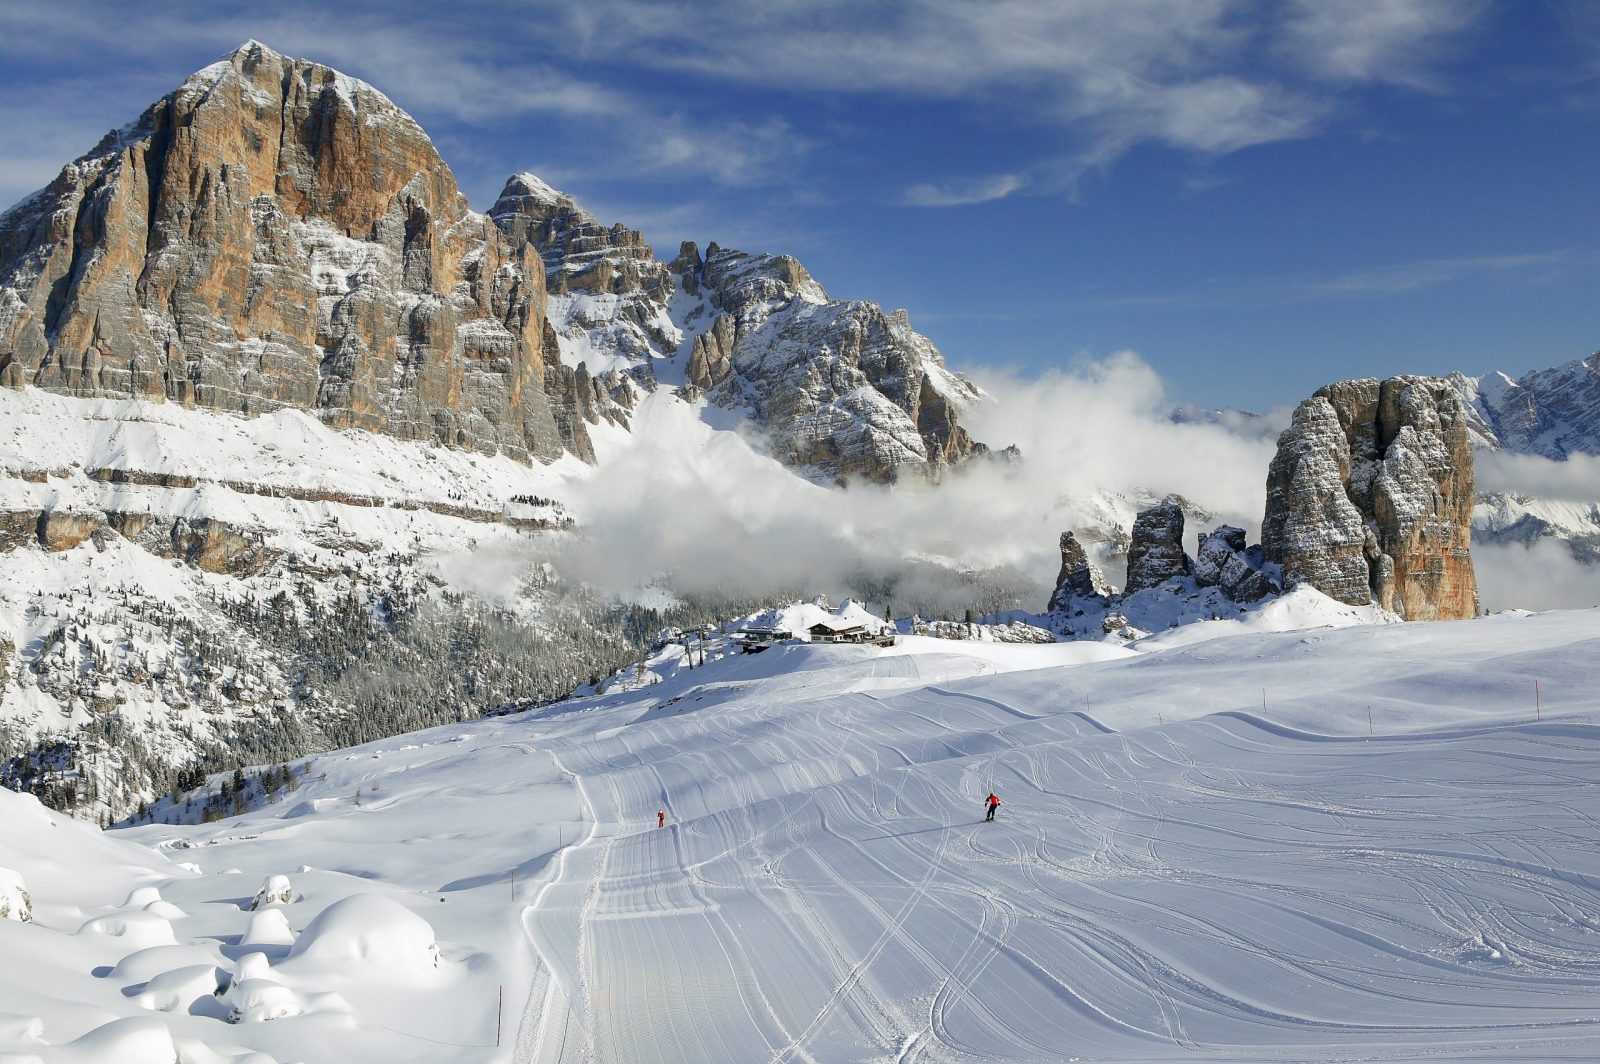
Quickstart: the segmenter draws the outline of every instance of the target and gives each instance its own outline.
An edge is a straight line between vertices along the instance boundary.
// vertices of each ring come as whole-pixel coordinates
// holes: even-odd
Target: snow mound
[[[32,910],[31,899],[20,874],[8,868],[0,867],[0,919],[7,919],[25,923],[32,921]]]
[[[379,895],[356,894],[331,905],[310,922],[291,951],[291,959],[308,965],[414,977],[431,975],[438,966],[439,952],[430,923],[395,901]]]
[[[188,916],[181,908],[169,902],[162,900],[157,900],[146,905],[142,911],[156,915],[168,920],[184,919]]]
[[[186,944],[155,946],[131,953],[121,959],[110,974],[111,978],[119,983],[131,985],[145,983],[168,971],[205,964],[219,966],[224,963],[224,957],[214,944]]]
[[[294,934],[283,911],[277,908],[268,908],[252,914],[247,929],[239,944],[243,946],[285,946],[294,944]]]
[[[224,996],[224,1001],[230,1008],[228,1023],[252,1023],[265,1022],[300,1015],[306,1011],[300,1001],[298,996],[291,988],[271,979],[260,978],[234,981]]]
[[[250,906],[251,910],[259,910],[266,906],[281,904],[291,904],[299,898],[287,876],[278,874],[268,876],[256,893]]]
[[[118,1064],[175,1064],[179,1057],[170,1031],[165,1023],[155,1018],[131,1017],[113,1021],[92,1030],[75,1040],[52,1050],[49,1059],[60,1064],[103,1064],[114,1061]]]
[[[270,961],[264,953],[258,952],[253,952],[242,955],[236,966],[234,983],[255,979],[272,978]]]
[[[135,888],[129,893],[121,908],[128,909],[145,909],[152,904],[163,900],[160,892],[157,887],[145,885]]]
[[[171,924],[168,919],[154,913],[139,911],[113,913],[88,920],[78,930],[78,935],[91,934],[106,935],[122,939],[131,950],[141,950],[151,947],[178,944]]]
[[[149,981],[135,999],[140,1008],[158,1012],[190,1012],[196,1002],[209,1002],[220,988],[219,969],[211,963],[184,967],[162,973]]]
[[[11,1044],[23,1042],[41,1042],[44,1031],[43,1020],[39,1017],[0,1013],[0,1044]]]
[[[234,979],[222,996],[222,1003],[228,1007],[228,1023],[261,1023],[301,1015],[326,1012],[350,1013],[350,1005],[340,994],[329,992],[300,992],[282,982],[273,971],[265,954],[257,952],[247,954],[240,959]]]

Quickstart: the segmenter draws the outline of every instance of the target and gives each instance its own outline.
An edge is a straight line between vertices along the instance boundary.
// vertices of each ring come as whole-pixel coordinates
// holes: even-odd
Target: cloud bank
[[[1472,551],[1481,607],[1492,612],[1507,609],[1527,609],[1538,610],[1587,608],[1600,605],[1600,567],[1581,564],[1564,544],[1546,539],[1529,544],[1475,544]]]
[[[852,595],[910,610],[959,616],[964,609],[1044,608],[1059,565],[1058,536],[1066,528],[1091,534],[1129,528],[1136,510],[1173,492],[1216,516],[1213,521],[1190,521],[1186,541],[1224,521],[1258,534],[1267,471],[1287,410],[1264,416],[1175,408],[1161,379],[1138,355],[1126,351],[1104,359],[1084,359],[1038,378],[991,370],[974,375],[991,399],[966,413],[966,427],[996,450],[1015,443],[1022,460],[976,461],[934,485],[826,487],[805,481],[764,454],[761,439],[712,430],[687,406],[659,395],[640,407],[631,433],[612,436],[602,460],[607,474],[576,485],[570,501],[585,533],[556,563],[561,570],[624,598],[656,585],[695,595]],[[1584,566],[1562,544],[1546,540],[1530,545],[1479,542],[1473,547],[1481,601],[1486,609],[1583,607],[1600,603],[1600,568]],[[1527,456],[1486,453],[1478,455],[1479,490],[1520,492],[1553,501],[1591,502],[1600,498],[1600,458],[1580,454],[1564,464]],[[1120,585],[1124,572],[1109,566],[1107,578]]]
[[[604,477],[578,485],[570,501],[586,536],[559,565],[613,593],[628,594],[663,577],[679,591],[854,595],[957,614],[967,606],[1043,608],[1059,566],[1058,539],[1063,529],[1127,528],[1136,509],[1172,492],[1254,533],[1264,504],[1264,481],[1275,434],[1252,423],[1175,422],[1162,380],[1136,355],[1126,352],[1033,379],[996,372],[976,378],[993,399],[968,413],[969,430],[996,449],[1015,444],[1024,458],[975,462],[934,485],[907,482],[891,490],[862,484],[843,491],[806,482],[761,453],[761,441],[712,431],[682,404],[651,399],[640,408],[631,435],[613,440]]]
[[[1533,609],[1582,608],[1600,605],[1600,565],[1580,563],[1567,544],[1546,537],[1529,543],[1511,542],[1491,543],[1479,538],[1472,548],[1482,607],[1491,610],[1516,608]],[[1481,493],[1503,493],[1524,502],[1533,519],[1550,523],[1567,534],[1587,539],[1591,545],[1600,544],[1600,456],[1579,453],[1557,462],[1539,456],[1492,452],[1478,454],[1475,471],[1476,489]],[[1514,517],[1522,508],[1514,507],[1511,512]]]
[[[1583,503],[1600,502],[1600,456],[1578,453],[1558,462],[1535,455],[1489,452],[1479,454],[1475,464],[1475,484],[1478,492],[1500,492],[1531,495],[1541,499]]]

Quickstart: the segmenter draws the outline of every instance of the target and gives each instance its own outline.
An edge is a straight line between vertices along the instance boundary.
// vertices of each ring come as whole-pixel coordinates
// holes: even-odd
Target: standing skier
[[[986,798],[987,809],[986,822],[993,821],[999,804],[1000,800],[992,791]]]
[[[664,823],[665,815],[664,810],[658,810],[658,828],[664,827]]]

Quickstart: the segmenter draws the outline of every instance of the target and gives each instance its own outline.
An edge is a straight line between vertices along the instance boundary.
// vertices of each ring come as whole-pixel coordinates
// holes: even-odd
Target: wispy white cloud
[[[1538,610],[1589,608],[1600,604],[1600,567],[1580,563],[1563,543],[1546,539],[1527,544],[1473,544],[1472,553],[1481,605],[1487,610],[1522,609]]]
[[[918,183],[907,189],[904,198],[906,203],[915,206],[957,206],[981,203],[1005,198],[1029,185],[1029,177],[1018,173],[1004,173],[965,179],[959,179],[940,184]]]
[[[979,114],[1055,128],[1057,149],[1008,174],[916,181],[903,192],[905,202],[933,207],[980,203],[1024,192],[1039,194],[1071,191],[1086,170],[1108,167],[1139,143],[1154,143],[1207,157],[1313,134],[1337,107],[1332,92],[1366,82],[1436,88],[1435,67],[1482,13],[1479,0],[1302,0],[1282,11],[1247,0],[1000,0],[979,5],[959,0],[926,0],[894,5],[862,5],[835,0],[798,6],[752,5],[726,0],[696,4],[692,20],[684,7],[627,0],[594,0],[570,17],[572,36],[592,54],[623,54],[633,62],[717,81],[842,95],[887,94],[914,101],[943,101],[969,105]],[[705,48],[700,31],[705,24],[717,26],[717,48]]]
[[[1589,505],[1600,503],[1600,456],[1578,453],[1558,462],[1536,455],[1488,452],[1478,456],[1475,462],[1475,479],[1478,490],[1484,492],[1528,493],[1541,499],[1579,503]]]
[[[1475,255],[1430,259],[1360,268],[1326,275],[1240,276],[1220,277],[1202,288],[1185,291],[1113,294],[1087,297],[1073,301],[1073,308],[1138,308],[1156,310],[1245,309],[1350,299],[1397,296],[1459,283],[1489,280],[1534,284],[1552,281],[1575,270],[1596,266],[1596,255],[1566,248],[1542,252]]]
[[[10,150],[0,172],[0,198],[8,203],[32,191],[105,133],[178,84],[185,74],[253,37],[286,54],[322,62],[368,81],[431,125],[443,118],[484,135],[497,132],[527,116],[544,116],[584,135],[565,138],[565,166],[573,171],[603,164],[615,175],[701,180],[714,185],[783,184],[813,143],[779,118],[730,117],[715,107],[689,108],[673,97],[647,93],[615,75],[591,76],[573,67],[564,48],[528,49],[525,43],[558,33],[560,12],[506,7],[492,13],[505,24],[502,35],[472,32],[473,20],[454,11],[415,12],[400,20],[389,5],[261,9],[223,6],[140,9],[138,34],[122,31],[91,4],[62,0],[47,9],[20,5],[0,6],[0,62],[7,55],[50,55],[63,67],[82,72],[69,79],[49,76],[32,92],[8,99]],[[130,84],[144,86],[144,96],[127,97]],[[547,146],[528,144],[524,158]]]
[[[1436,92],[1443,87],[1438,67],[1466,30],[1475,25],[1488,6],[1486,0],[1291,0],[1280,47],[1289,59],[1317,77],[1333,81],[1387,83]]]
[[[1310,279],[1293,286],[1306,297],[1378,294],[1401,294],[1467,280],[1500,277],[1514,277],[1524,280],[1538,280],[1573,263],[1579,257],[1571,250],[1518,254],[1502,254],[1438,258],[1353,271],[1323,279]]]

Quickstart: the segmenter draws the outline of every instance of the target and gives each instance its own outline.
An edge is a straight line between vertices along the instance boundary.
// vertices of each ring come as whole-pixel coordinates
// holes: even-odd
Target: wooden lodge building
[[[881,646],[893,646],[897,640],[895,634],[891,629],[878,632],[869,630],[864,625],[834,624],[819,621],[808,629],[809,642],[818,643],[870,644]]]

